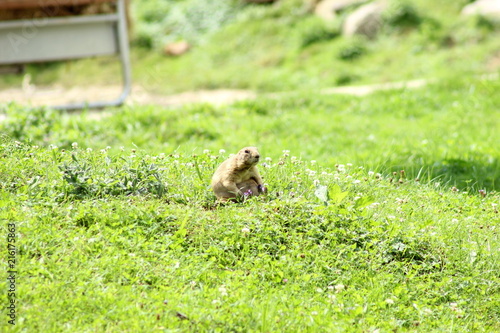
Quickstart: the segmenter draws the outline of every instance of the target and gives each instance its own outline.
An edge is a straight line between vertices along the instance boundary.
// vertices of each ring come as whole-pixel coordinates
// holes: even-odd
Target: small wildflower
[[[319,186],[320,185],[320,181],[317,179],[316,178],[313,182],[313,183],[315,186]]]
[[[219,289],[218,289],[222,296],[226,296],[228,295],[226,287],[223,284],[220,288],[219,286]]]
[[[368,176],[372,177],[372,175],[373,177],[375,173],[373,171],[369,171],[368,174]]]
[[[122,151],[126,150],[125,149],[124,146],[120,146],[119,150],[120,149]]]
[[[223,149],[220,149],[219,152],[219,154],[223,154],[227,152]]]
[[[317,311],[313,311],[312,310],[311,315],[314,316],[318,315],[318,312]]]
[[[102,154],[106,154],[107,152],[107,150],[103,149],[101,149],[100,152]]]
[[[92,148],[90,148],[90,147],[85,150],[89,153],[93,151]]]
[[[393,299],[389,298],[385,300],[386,304],[387,304],[391,305],[395,303]]]
[[[351,167],[354,165],[351,163],[346,163],[346,166],[350,168]]]
[[[204,149],[203,154],[207,155],[210,154],[210,150],[208,149]]]
[[[246,234],[250,233],[250,229],[246,227],[242,228],[241,232],[245,234]]]
[[[52,144],[50,144],[49,147],[49,149],[54,150],[58,148],[56,145]]]
[[[424,314],[429,315],[433,313],[433,311],[431,309],[427,308],[423,308],[422,311]]]
[[[266,162],[271,163],[272,162],[272,158],[270,157],[266,157],[265,160]]]
[[[486,197],[487,193],[485,190],[479,190],[479,195],[480,193],[481,197],[484,197],[482,198]]]
[[[339,293],[345,289],[345,285],[341,284],[338,284],[334,286],[335,292],[338,293]]]
[[[321,293],[323,292],[323,289],[322,288],[318,288],[317,287],[316,292]]]
[[[78,143],[77,142],[73,142],[71,146],[72,146],[73,149],[77,149],[78,147]]]
[[[316,160],[312,160],[309,162],[313,165],[315,165],[317,163]]]

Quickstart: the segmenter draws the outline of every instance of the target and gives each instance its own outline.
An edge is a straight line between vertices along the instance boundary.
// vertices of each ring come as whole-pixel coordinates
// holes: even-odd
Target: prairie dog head
[[[237,158],[239,162],[239,164],[244,165],[249,167],[255,165],[259,162],[260,157],[260,153],[258,151],[256,147],[245,147],[240,150],[237,155]]]

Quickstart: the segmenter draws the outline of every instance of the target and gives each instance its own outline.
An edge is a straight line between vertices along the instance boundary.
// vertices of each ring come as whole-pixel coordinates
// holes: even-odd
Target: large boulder
[[[353,6],[361,4],[367,2],[367,0],[321,0],[316,4],[314,11],[315,15],[325,20],[330,21],[336,19],[337,13],[342,11]]]
[[[489,18],[493,19],[500,20],[500,0],[479,0],[465,6],[460,13],[465,16],[480,15]]]
[[[386,7],[387,6],[385,2],[381,1],[382,2],[373,2],[362,6],[357,9],[347,17],[343,25],[343,36],[364,35],[370,38],[375,36],[382,25],[382,14]]]

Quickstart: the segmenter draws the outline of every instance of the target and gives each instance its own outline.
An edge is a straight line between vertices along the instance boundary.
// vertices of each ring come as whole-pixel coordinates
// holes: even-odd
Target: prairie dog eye
[[[245,150],[245,153],[249,154],[251,152],[249,150]]]

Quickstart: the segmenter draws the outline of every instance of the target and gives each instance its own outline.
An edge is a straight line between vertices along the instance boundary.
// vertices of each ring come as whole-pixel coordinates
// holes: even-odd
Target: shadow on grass
[[[458,188],[460,190],[470,190],[477,191],[481,190],[492,191],[500,191],[500,160],[496,158],[485,159],[470,159],[450,158],[437,161],[433,163],[425,164],[412,163],[395,165],[390,168],[390,172],[398,172],[404,170],[408,178],[418,179],[423,182],[439,182],[440,184]]]

